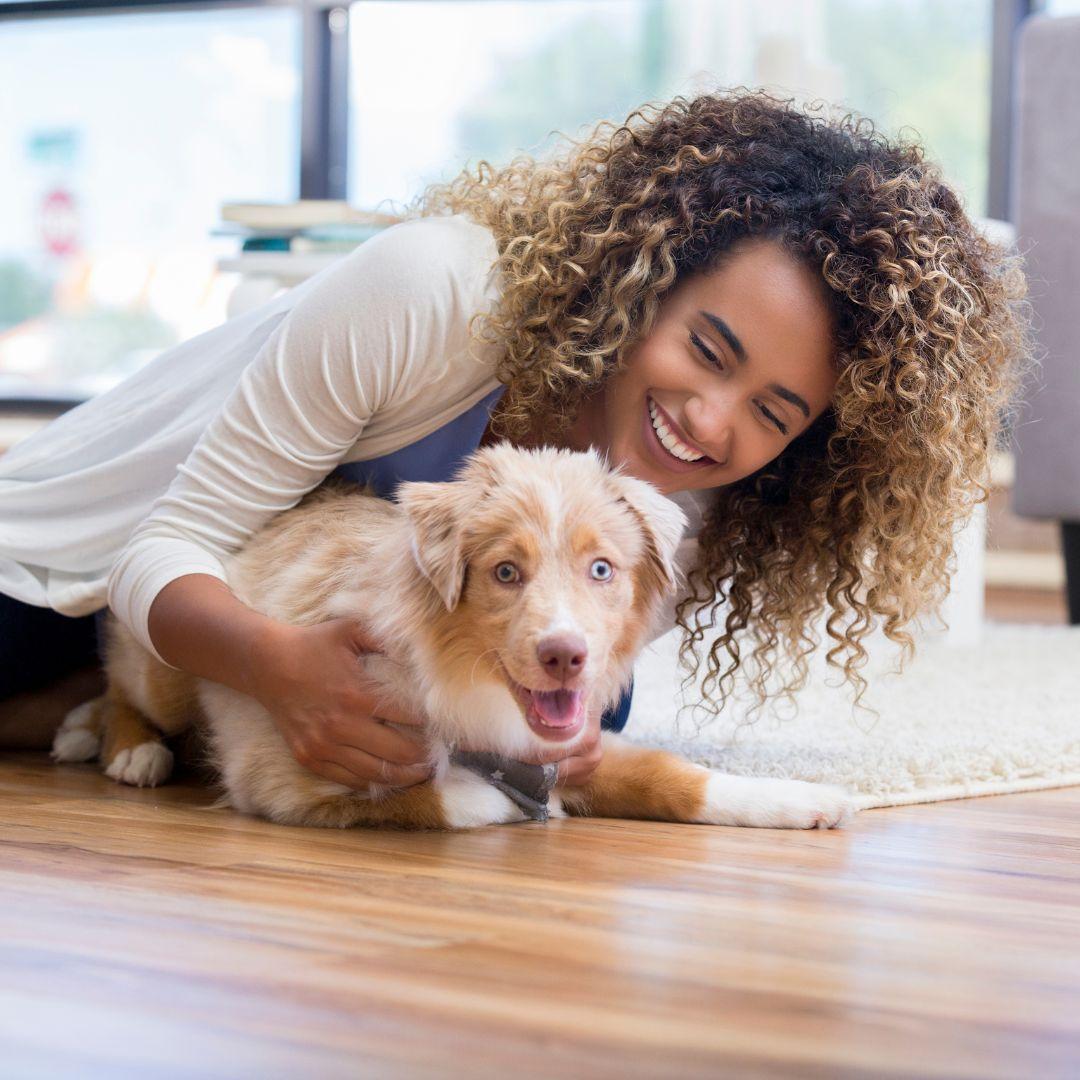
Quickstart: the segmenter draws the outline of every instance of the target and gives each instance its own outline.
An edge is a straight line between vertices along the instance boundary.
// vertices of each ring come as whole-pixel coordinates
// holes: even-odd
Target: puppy
[[[282,622],[307,626],[340,616],[359,617],[386,650],[360,659],[385,695],[424,717],[433,781],[403,789],[374,784],[362,793],[319,777],[297,764],[266,710],[249,696],[161,665],[114,618],[109,622],[106,652],[107,693],[70,713],[53,744],[57,760],[86,760],[97,753],[109,777],[134,785],[156,785],[169,775],[172,757],[162,740],[195,722],[203,729],[230,804],[238,810],[292,825],[459,829],[570,814],[780,828],[837,827],[851,815],[852,803],[840,788],[795,781],[724,776],[666,752],[636,746],[609,732],[603,735],[603,760],[584,787],[552,786],[554,765],[543,770],[548,783],[528,797],[507,783],[499,762],[516,763],[555,743],[569,755],[586,735],[587,719],[618,700],[665,599],[678,585],[674,554],[686,522],[680,508],[647,483],[608,467],[595,452],[521,450],[504,443],[477,450],[450,483],[404,483],[394,503],[351,488],[325,486],[273,521],[228,561],[227,582],[242,602]],[[489,751],[485,769],[458,750]]]

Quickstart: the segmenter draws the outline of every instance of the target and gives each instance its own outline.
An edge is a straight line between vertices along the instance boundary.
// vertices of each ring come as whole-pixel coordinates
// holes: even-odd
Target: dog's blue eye
[[[499,563],[495,570],[495,577],[502,583],[512,583],[518,580],[518,570],[514,564],[507,562]]]
[[[602,559],[597,559],[592,563],[591,570],[591,575],[594,580],[606,581],[610,579],[613,574],[613,568],[608,560]]]

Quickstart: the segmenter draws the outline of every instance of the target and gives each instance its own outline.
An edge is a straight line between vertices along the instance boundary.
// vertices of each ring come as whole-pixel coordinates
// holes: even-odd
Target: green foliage
[[[844,104],[871,118],[882,131],[894,135],[903,127],[907,137],[917,132],[930,157],[941,164],[948,179],[966,196],[969,213],[985,213],[989,135],[991,4],[986,0],[911,0],[900,5],[893,0],[829,0],[826,9],[826,38],[831,59],[842,67],[848,92]]]
[[[497,164],[506,162],[523,149],[540,156],[560,132],[576,138],[602,118],[620,121],[646,101],[664,97],[670,15],[663,0],[649,0],[642,17],[613,35],[610,20],[587,15],[528,55],[503,58],[493,84],[465,110],[459,121],[457,145],[467,146],[473,164],[483,158]]]
[[[883,132],[918,138],[967,200],[969,211],[980,215],[985,209],[989,131],[990,27],[992,3],[982,0],[822,0],[824,60],[840,68],[846,90],[841,104],[869,117]],[[472,164],[483,158],[500,165],[522,150],[541,157],[558,131],[577,138],[600,118],[620,120],[644,102],[665,100],[682,82],[679,7],[673,0],[646,0],[639,17],[613,31],[611,20],[592,15],[581,17],[529,54],[506,57],[491,85],[469,105],[460,118],[457,145],[468,147]],[[717,69],[712,72],[717,86],[746,82],[746,76]]]

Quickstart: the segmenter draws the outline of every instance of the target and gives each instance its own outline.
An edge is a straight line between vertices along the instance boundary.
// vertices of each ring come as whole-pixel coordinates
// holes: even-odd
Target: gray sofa
[[[1080,623],[1080,17],[1033,16],[1021,28],[1018,40],[1011,210],[1020,251],[1025,254],[1038,344],[1043,361],[1019,416],[1015,433],[1017,465],[1012,507],[1020,515],[1061,521],[1071,622]]]

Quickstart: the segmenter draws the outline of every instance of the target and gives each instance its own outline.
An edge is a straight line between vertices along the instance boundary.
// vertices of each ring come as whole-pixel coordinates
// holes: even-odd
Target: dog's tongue
[[[531,691],[533,707],[546,724],[556,727],[569,727],[578,717],[583,692],[560,689],[553,691]]]

